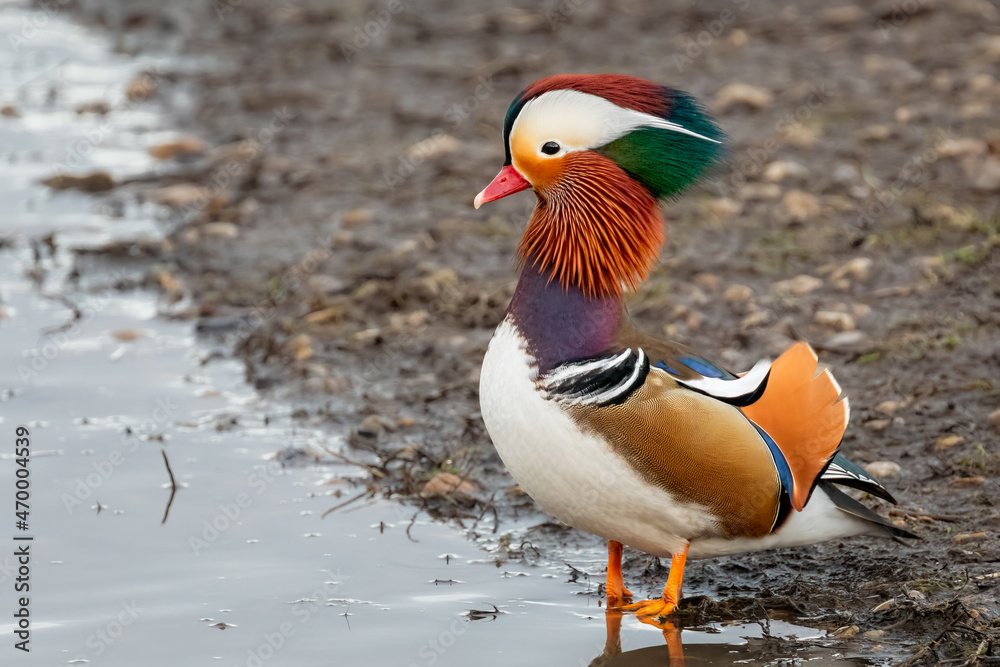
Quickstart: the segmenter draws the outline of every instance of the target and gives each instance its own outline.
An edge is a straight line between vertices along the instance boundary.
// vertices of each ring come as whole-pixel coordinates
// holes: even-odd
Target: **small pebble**
[[[307,282],[310,289],[321,294],[332,294],[344,291],[348,286],[346,281],[340,277],[323,274],[317,274],[309,277]]]
[[[126,98],[131,102],[141,102],[151,98],[156,95],[157,86],[155,80],[149,75],[144,73],[136,76],[126,87]]]
[[[209,191],[206,187],[193,183],[178,183],[171,185],[147,191],[145,195],[146,199],[160,205],[172,207],[182,207],[194,205],[206,205],[209,200]]]
[[[909,404],[909,400],[894,401],[888,400],[880,403],[876,408],[876,410],[883,413],[891,416],[901,408],[902,408]]]
[[[181,300],[184,295],[184,288],[182,283],[179,279],[169,272],[165,270],[161,270],[153,275],[165,293],[166,292],[171,303],[175,303]]]
[[[981,166],[977,169],[978,174],[973,181],[973,187],[978,190],[985,191],[996,191],[1000,190],[1000,159],[991,157],[983,162]]]
[[[984,532],[978,532],[974,533],[966,533],[955,535],[953,539],[957,543],[962,543],[972,541],[978,541],[983,539],[987,537],[987,534]]]
[[[112,108],[107,102],[101,101],[92,101],[79,104],[75,110],[78,115],[90,114],[103,115],[109,114]]]
[[[364,418],[358,428],[359,433],[373,437],[385,431],[393,429],[395,425],[394,421],[384,416],[376,414],[372,414]]]
[[[884,141],[892,136],[893,130],[890,125],[880,124],[866,127],[856,132],[855,137],[860,141],[866,143],[872,143]]]
[[[407,150],[407,156],[412,160],[425,159],[431,159],[455,153],[462,149],[463,144],[456,138],[448,134],[440,134],[425,139],[410,146]]]
[[[714,292],[718,290],[720,282],[719,276],[709,273],[699,273],[692,277],[692,282],[708,292]]]
[[[217,221],[207,223],[201,226],[201,230],[205,235],[210,237],[231,239],[236,238],[239,234],[239,227],[233,223]]]
[[[793,278],[776,282],[772,285],[775,292],[783,293],[789,293],[796,296],[804,295],[814,291],[824,285],[823,280],[806,274],[802,274]]]
[[[374,213],[371,209],[363,208],[347,210],[341,217],[341,222],[344,226],[353,227],[365,225],[371,223],[374,219]]]
[[[893,476],[897,474],[901,471],[901,466],[895,462],[889,461],[876,461],[862,465],[864,469],[875,477],[882,478]]]
[[[778,160],[768,164],[763,173],[763,179],[772,182],[778,182],[783,180],[789,176],[799,177],[803,177],[807,176],[809,172],[807,168],[797,162],[782,160]]]
[[[817,131],[811,127],[807,125],[799,123],[795,123],[788,126],[782,131],[782,135],[788,144],[801,148],[812,148],[818,139]]]
[[[846,313],[831,311],[818,311],[814,317],[814,321],[818,324],[832,328],[838,331],[853,331],[855,328],[855,323],[853,318],[850,314]]]
[[[799,190],[791,190],[786,193],[782,199],[782,204],[786,215],[791,222],[804,222],[818,215],[821,209],[818,198],[809,193]]]
[[[843,639],[849,639],[857,636],[860,630],[859,626],[855,625],[844,626],[838,629],[833,633],[835,637]]]
[[[707,210],[709,214],[719,221],[727,220],[739,214],[742,210],[742,204],[734,199],[726,197],[710,200],[707,205]]]
[[[869,339],[863,332],[855,330],[842,332],[835,334],[826,340],[823,345],[828,348],[838,350],[852,350],[865,347],[869,343]]]
[[[980,139],[972,137],[962,137],[953,139],[946,139],[940,143],[937,149],[940,155],[944,157],[959,157],[969,155],[983,155],[987,153],[987,146],[986,142]]]
[[[196,137],[183,137],[176,140],[155,145],[148,149],[149,154],[156,159],[161,160],[171,160],[187,158],[204,154],[208,147],[204,141]]]
[[[748,201],[770,201],[777,200],[781,195],[781,187],[775,183],[749,183],[740,188],[740,195],[743,200]]]
[[[837,280],[841,278],[848,277],[858,281],[863,281],[867,280],[870,269],[873,264],[873,260],[866,257],[856,257],[843,264],[834,270],[830,275],[830,280]]]
[[[118,340],[124,342],[129,342],[137,340],[144,337],[144,334],[140,331],[132,329],[125,329],[121,330],[112,331],[111,335]]]
[[[773,102],[773,94],[765,88],[744,83],[737,82],[726,85],[715,96],[715,106],[718,112],[723,112],[733,106],[745,105],[755,110],[769,107]]]
[[[723,293],[723,298],[728,302],[741,302],[746,301],[753,296],[753,290],[748,286],[741,284],[730,284],[725,289]]]
[[[1000,431],[1000,409],[996,409],[989,414],[988,420],[991,426],[998,431]]]
[[[865,13],[863,9],[854,5],[843,5],[825,8],[821,13],[822,20],[828,26],[832,28],[850,28],[865,18]]]
[[[61,190],[74,189],[90,193],[109,191],[115,187],[115,180],[108,172],[97,171],[86,175],[80,176],[68,174],[60,174],[43,180],[42,183],[54,190]]]
[[[476,491],[476,487],[471,483],[451,473],[443,472],[439,472],[429,481],[424,486],[420,493],[420,497],[424,499],[445,496],[466,496],[470,495]]]
[[[934,451],[943,451],[963,442],[966,439],[962,436],[953,434],[939,436],[936,441],[934,447]]]
[[[746,330],[769,323],[770,315],[768,311],[764,310],[756,310],[740,321],[740,326],[741,330]]]
[[[289,340],[286,344],[286,348],[296,361],[303,361],[312,357],[314,353],[312,345],[312,339],[306,334],[301,334]]]
[[[856,318],[863,318],[869,315],[872,311],[871,307],[865,304],[854,304],[852,308],[853,313]]]

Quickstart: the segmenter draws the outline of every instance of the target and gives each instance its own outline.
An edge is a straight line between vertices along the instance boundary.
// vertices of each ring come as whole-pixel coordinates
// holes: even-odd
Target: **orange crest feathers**
[[[786,459],[793,477],[792,506],[798,511],[802,510],[817,478],[837,451],[848,423],[849,408],[847,399],[839,400],[841,390],[828,369],[816,375],[818,357],[807,343],[800,342],[791,346],[772,364],[767,386],[761,398],[754,403],[742,408],[745,415],[770,435]]]
[[[630,177],[613,161],[591,152],[576,152],[566,155],[559,179],[537,189],[540,199],[519,246],[520,257],[547,272],[566,287],[575,286],[588,295],[621,295],[623,286],[634,290],[645,280],[664,242],[664,224],[657,202],[648,191]]]

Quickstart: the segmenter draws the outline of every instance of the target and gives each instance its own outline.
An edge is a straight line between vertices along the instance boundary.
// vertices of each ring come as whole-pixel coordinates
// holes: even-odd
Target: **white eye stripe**
[[[565,152],[593,149],[607,144],[635,130],[646,127],[659,128],[691,136],[715,143],[720,142],[687,129],[680,125],[652,115],[620,107],[602,97],[574,90],[559,90],[545,93],[529,101],[522,109],[512,127],[510,136],[523,135],[532,143],[540,148],[546,141],[555,140]]]

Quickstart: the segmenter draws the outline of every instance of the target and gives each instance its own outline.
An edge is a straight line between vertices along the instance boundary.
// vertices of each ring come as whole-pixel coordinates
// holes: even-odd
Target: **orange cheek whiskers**
[[[612,161],[591,152],[572,153],[561,161],[562,173],[548,183],[536,184],[548,204],[535,210],[519,248],[522,260],[531,261],[565,286],[575,286],[590,295],[621,294],[623,285],[634,290],[646,278],[658,255],[664,241],[663,222],[656,200]]]

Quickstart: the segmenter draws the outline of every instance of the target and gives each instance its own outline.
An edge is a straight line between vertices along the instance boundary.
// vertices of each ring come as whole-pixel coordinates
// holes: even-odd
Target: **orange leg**
[[[683,548],[673,555],[668,580],[665,586],[662,599],[646,600],[627,605],[622,608],[626,611],[635,612],[636,616],[644,622],[649,622],[655,625],[661,625],[660,619],[672,613],[680,599],[684,568],[689,547],[689,543],[685,542]]]
[[[607,632],[605,648],[602,657],[607,659],[621,654],[621,640],[620,635],[622,620],[622,612],[609,610],[606,614],[606,630]],[[592,664],[601,664],[595,660]]]
[[[609,660],[622,654],[620,636],[622,621],[622,612],[613,610],[609,610],[606,614],[606,643],[602,655],[590,664],[595,665],[603,665]],[[662,630],[668,651],[670,667],[685,667],[684,655],[680,629],[673,624],[665,621],[656,625]]]
[[[669,660],[670,667],[684,667],[685,663],[681,635],[681,631],[669,622],[663,622],[661,626],[668,650]]]
[[[619,541],[608,540],[608,564],[606,586],[606,609],[615,609],[620,608],[625,598],[631,598],[632,594],[624,585],[621,570],[621,563],[623,546]]]

